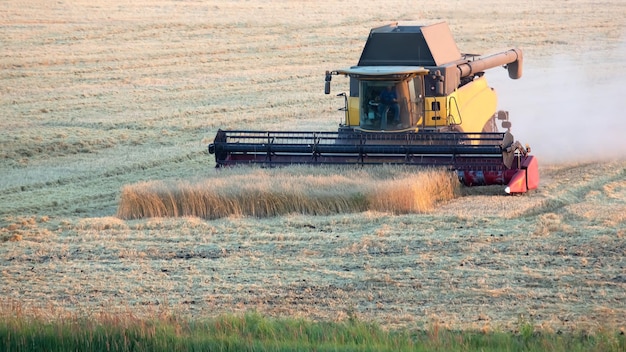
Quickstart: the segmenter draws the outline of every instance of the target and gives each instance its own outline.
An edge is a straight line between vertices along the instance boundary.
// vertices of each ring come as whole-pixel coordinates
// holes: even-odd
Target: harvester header
[[[216,166],[239,164],[260,164],[270,166],[293,164],[394,164],[443,167],[456,170],[461,181],[467,186],[497,184],[506,185],[506,193],[523,193],[538,186],[539,179],[537,161],[530,153],[530,149],[514,139],[510,131],[511,125],[506,111],[497,111],[497,96],[484,77],[485,71],[500,66],[507,68],[510,79],[519,79],[522,75],[522,51],[516,48],[486,56],[460,53],[449,28],[445,22],[428,25],[420,25],[413,22],[391,24],[371,29],[357,65],[350,67],[325,71],[325,94],[331,94],[331,82],[334,76],[349,77],[349,93],[338,93],[344,99],[344,121],[336,132],[276,131],[219,131],[214,142],[209,147],[209,152],[216,155]],[[498,130],[497,121],[502,121],[503,133]]]

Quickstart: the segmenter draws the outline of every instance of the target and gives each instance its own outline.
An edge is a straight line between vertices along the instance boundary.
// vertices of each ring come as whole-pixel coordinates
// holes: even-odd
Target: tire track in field
[[[540,183],[538,189],[518,196],[510,196],[505,194],[502,186],[495,186],[464,188],[465,195],[440,206],[432,213],[438,215],[455,216],[463,218],[476,217],[530,218],[549,212],[554,212],[571,204],[582,201],[585,194],[594,190],[600,190],[604,185],[626,177],[626,161],[620,162],[605,162],[578,164],[565,164],[540,166]]]
[[[626,179],[626,161],[595,163],[588,163],[573,165],[560,165],[553,169],[551,168],[545,173],[549,183],[540,191],[545,195],[545,199],[539,206],[534,207],[523,213],[524,217],[535,217],[542,214],[548,213],[561,212],[565,207],[582,202],[588,202],[584,197],[592,192],[602,192],[605,185],[618,181]]]

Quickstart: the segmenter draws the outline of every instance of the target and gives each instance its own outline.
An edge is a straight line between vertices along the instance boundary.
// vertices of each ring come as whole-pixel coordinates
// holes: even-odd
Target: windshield
[[[415,101],[415,90],[412,83],[413,79],[401,81],[369,80],[361,80],[359,88],[360,104],[360,127],[369,130],[399,130],[408,128],[412,126],[411,116],[414,110],[411,103]]]

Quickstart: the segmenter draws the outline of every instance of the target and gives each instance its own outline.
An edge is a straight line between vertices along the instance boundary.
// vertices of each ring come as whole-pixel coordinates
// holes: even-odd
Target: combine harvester
[[[213,143],[208,146],[209,153],[215,154],[217,167],[244,164],[259,164],[269,166],[292,164],[393,164],[448,168],[456,171],[461,182],[466,186],[489,185],[506,185],[505,192],[510,194],[523,193],[538,187],[539,179],[537,158],[529,154],[530,148],[515,141],[510,131],[511,124],[506,111],[496,111],[497,96],[484,77],[484,70],[504,65],[513,80],[522,76],[522,51],[515,49],[487,56],[461,54],[446,22],[423,26],[410,22],[392,24],[372,29],[357,66],[325,72],[325,93],[330,94],[332,76],[345,76],[350,78],[350,92],[337,94],[344,98],[345,119],[336,132],[310,132],[219,130]],[[396,101],[385,105],[384,98],[394,97],[395,92]],[[501,121],[505,132],[498,132],[497,121]]]

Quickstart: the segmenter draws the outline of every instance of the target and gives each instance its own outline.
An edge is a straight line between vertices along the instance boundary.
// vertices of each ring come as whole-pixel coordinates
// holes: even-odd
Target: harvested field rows
[[[246,1],[60,1],[47,3],[28,1],[0,3],[0,203],[0,314],[12,314],[10,302],[17,302],[28,312],[94,314],[99,311],[130,311],[141,317],[167,311],[194,317],[255,310],[264,314],[340,321],[355,316],[391,327],[420,328],[435,324],[457,329],[517,329],[520,319],[549,330],[626,329],[626,149],[621,91],[626,79],[626,5],[621,1],[518,2],[508,1],[445,1],[436,5],[394,0],[383,10],[378,2]],[[355,64],[370,28],[400,19],[449,23],[461,51],[485,54],[517,46],[525,50],[525,76],[519,81],[509,80],[502,69],[486,73],[499,95],[501,108],[510,111],[516,138],[531,145],[539,160],[542,182],[538,191],[519,197],[502,197],[500,187],[472,188],[424,215],[371,211],[320,216],[292,214],[268,218],[233,216],[212,220],[190,217],[123,220],[116,216],[123,187],[144,182],[197,182],[217,176],[206,150],[217,129],[334,130],[341,119],[339,98],[323,95],[323,71]],[[347,82],[336,80],[334,90],[347,90]]]

